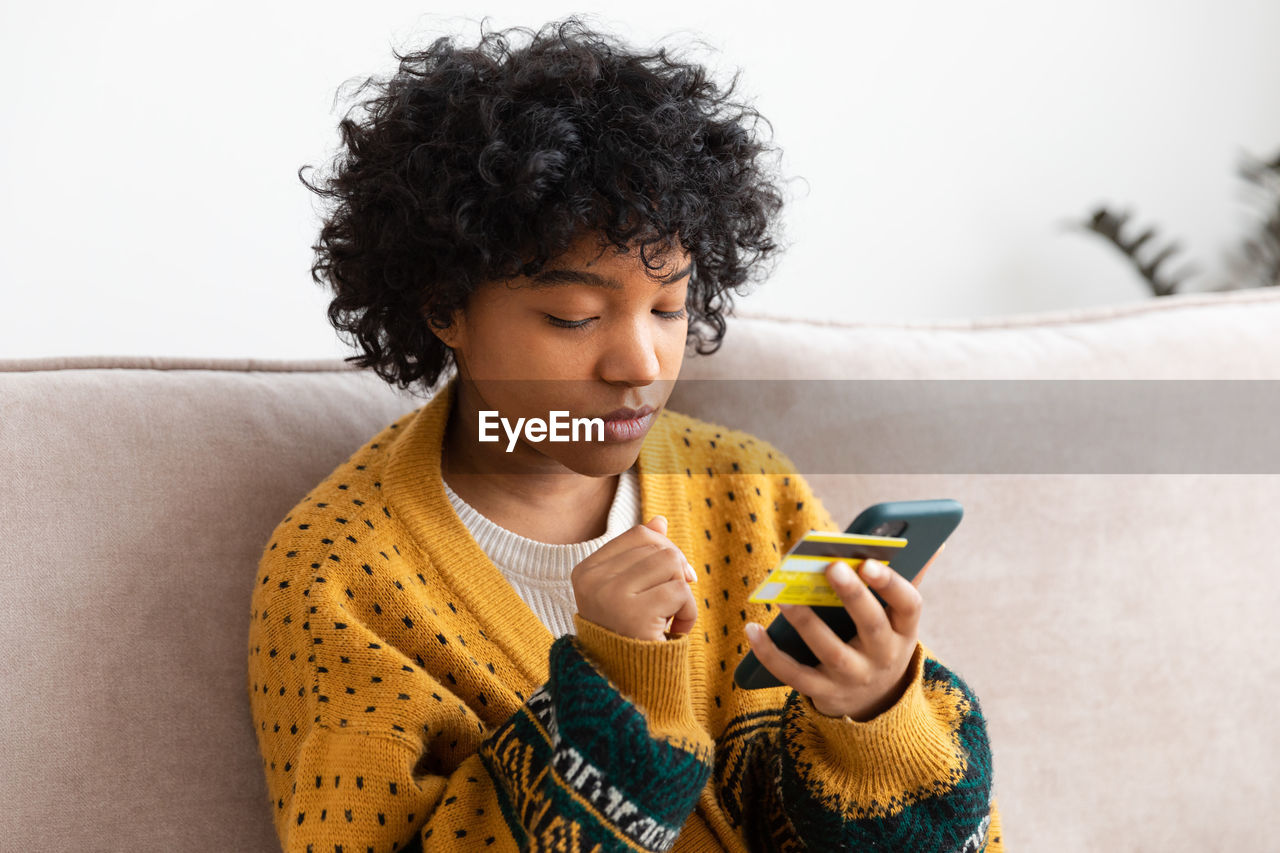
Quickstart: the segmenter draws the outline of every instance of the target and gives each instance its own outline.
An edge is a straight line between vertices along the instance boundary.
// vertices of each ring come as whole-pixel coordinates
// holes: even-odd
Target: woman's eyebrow
[[[619,290],[623,287],[616,279],[583,270],[565,269],[553,269],[540,272],[530,278],[532,288],[541,289],[570,284],[583,284],[602,287],[612,290]],[[691,273],[693,264],[692,263],[666,279],[659,279],[662,285],[674,283],[686,277]]]

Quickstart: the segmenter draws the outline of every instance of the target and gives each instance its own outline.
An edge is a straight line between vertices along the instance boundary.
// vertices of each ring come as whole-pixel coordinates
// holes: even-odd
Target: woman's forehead
[[[663,241],[652,242],[647,244],[637,241],[622,249],[609,241],[602,232],[587,232],[576,237],[567,250],[545,263],[544,270],[568,266],[580,269],[600,268],[630,271],[644,262],[649,266],[651,276],[660,277],[673,273],[687,262],[688,256],[675,236]]]

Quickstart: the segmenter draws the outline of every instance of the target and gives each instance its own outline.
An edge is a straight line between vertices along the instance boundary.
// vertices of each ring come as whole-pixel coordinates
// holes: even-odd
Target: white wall
[[[1093,235],[1061,231],[1063,220],[1085,217],[1098,202],[1133,206],[1141,223],[1189,241],[1170,269],[1194,259],[1205,269],[1204,288],[1226,273],[1222,256],[1255,222],[1235,170],[1239,151],[1269,158],[1280,152],[1280,4],[1269,0],[1006,2],[862,4],[723,2],[717,7],[657,0],[606,6],[593,21],[634,41],[684,43],[697,34],[719,51],[697,53],[726,76],[741,66],[742,89],[773,124],[795,195],[786,219],[790,248],[772,281],[740,304],[776,313],[874,319],[975,316],[1152,298],[1121,256]],[[492,28],[538,24],[580,9],[531,0],[435,8],[378,0],[363,2],[120,2],[6,3],[0,14],[0,76],[4,84],[0,164],[0,292],[6,320],[0,357],[90,354],[291,357],[346,356],[324,315],[326,295],[308,276],[317,215],[295,172],[304,163],[322,164],[337,141],[335,93],[342,81],[392,69],[391,49],[452,32],[474,37],[483,14]]]

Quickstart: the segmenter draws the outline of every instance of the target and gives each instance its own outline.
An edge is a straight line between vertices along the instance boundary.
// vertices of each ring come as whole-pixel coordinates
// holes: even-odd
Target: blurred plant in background
[[[1207,289],[1221,291],[1257,287],[1280,286],[1280,154],[1270,162],[1262,162],[1245,153],[1240,160],[1239,173],[1249,184],[1248,188],[1259,199],[1263,220],[1256,236],[1246,238],[1238,251],[1229,254],[1227,260],[1232,276],[1219,286]],[[1149,228],[1132,240],[1124,240],[1121,230],[1131,217],[1130,212],[1116,213],[1104,206],[1097,209],[1088,220],[1068,224],[1070,228],[1082,228],[1102,236],[1126,255],[1157,297],[1180,292],[1179,288],[1199,270],[1194,264],[1185,265],[1176,275],[1162,274],[1161,267],[1179,248],[1179,241],[1174,241],[1144,262],[1138,256],[1139,249],[1155,237],[1155,228]]]

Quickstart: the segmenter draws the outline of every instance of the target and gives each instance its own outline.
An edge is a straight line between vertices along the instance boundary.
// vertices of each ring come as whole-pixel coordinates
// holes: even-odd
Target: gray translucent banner
[[[1280,380],[679,380],[667,405],[671,409],[755,434],[782,450],[804,474],[1280,474]]]

